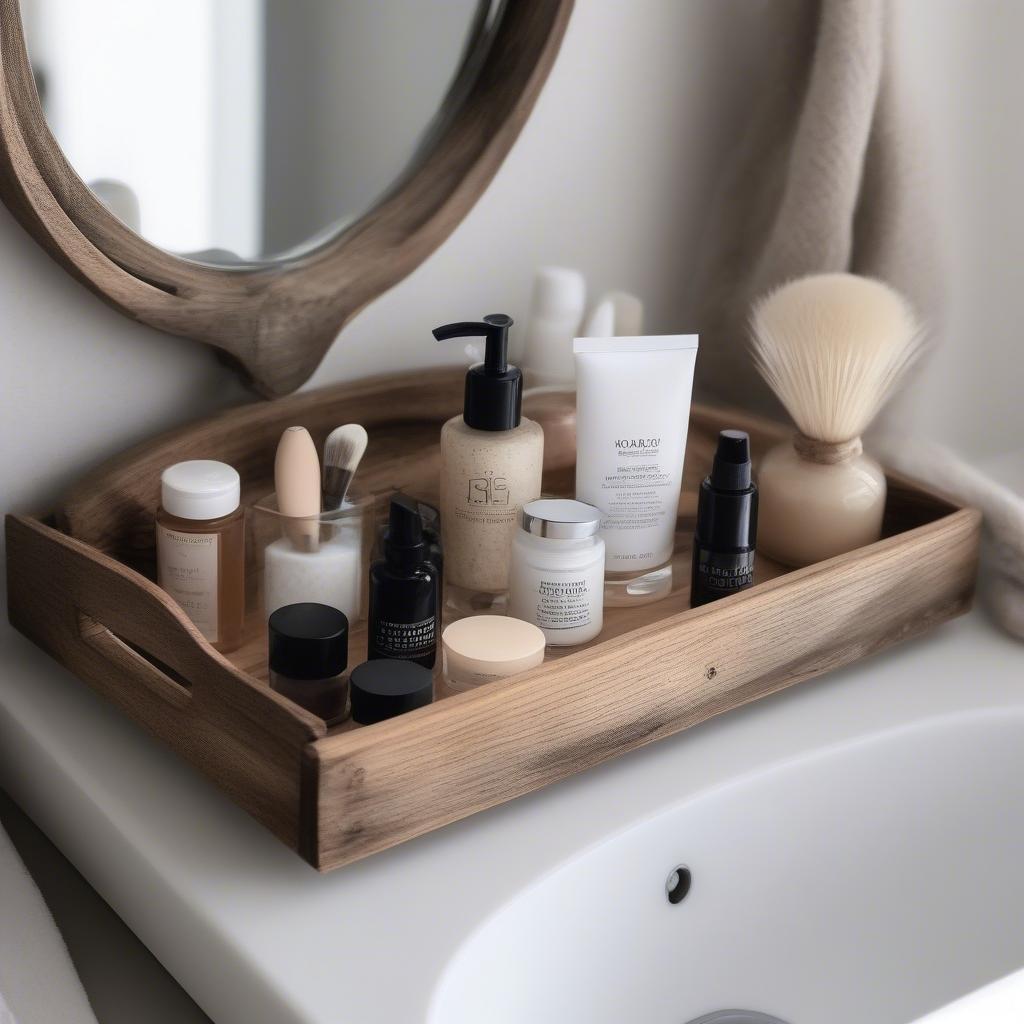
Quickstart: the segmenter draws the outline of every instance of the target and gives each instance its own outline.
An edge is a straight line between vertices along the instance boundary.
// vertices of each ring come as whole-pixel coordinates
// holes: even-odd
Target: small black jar
[[[339,609],[319,603],[308,602],[286,605],[274,611],[268,620],[270,687],[320,717],[329,724],[336,724],[344,719],[347,699],[347,680],[344,675],[347,666],[349,629],[348,619]]]
[[[351,697],[352,721],[357,725],[369,725],[386,720],[431,703],[433,692],[433,678],[430,670],[412,661],[384,660],[369,661],[355,668],[351,675]]]

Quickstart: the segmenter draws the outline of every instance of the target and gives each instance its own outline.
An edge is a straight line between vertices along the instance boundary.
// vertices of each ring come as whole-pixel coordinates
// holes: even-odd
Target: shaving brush
[[[882,467],[863,452],[861,437],[920,349],[921,330],[910,306],[900,294],[881,282],[845,273],[808,276],[780,287],[757,302],[752,313],[753,352],[757,368],[787,410],[798,430],[792,440],[773,448],[762,461],[758,478],[760,495],[759,550],[773,560],[792,566],[805,566],[879,540],[887,490]]]

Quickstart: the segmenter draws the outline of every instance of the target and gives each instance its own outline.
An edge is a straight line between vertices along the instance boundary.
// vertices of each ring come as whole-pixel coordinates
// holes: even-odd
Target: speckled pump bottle
[[[492,314],[480,322],[454,323],[434,330],[437,340],[459,337],[486,337],[485,363],[471,367],[466,376],[464,413],[449,420],[441,430],[441,513],[446,585],[469,595],[501,595],[508,591],[512,539],[520,521],[523,505],[540,496],[543,459],[543,428],[521,415],[523,382],[521,369],[507,363],[508,332],[513,320],[504,314]]]

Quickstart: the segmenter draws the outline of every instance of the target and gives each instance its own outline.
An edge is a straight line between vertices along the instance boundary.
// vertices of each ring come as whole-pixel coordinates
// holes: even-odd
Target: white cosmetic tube
[[[603,513],[600,534],[606,545],[605,604],[616,606],[648,602],[666,597],[672,590],[672,557],[691,401],[692,385],[698,341],[697,335],[637,337],[579,338],[574,341],[577,387],[577,437],[576,498],[596,506]]]

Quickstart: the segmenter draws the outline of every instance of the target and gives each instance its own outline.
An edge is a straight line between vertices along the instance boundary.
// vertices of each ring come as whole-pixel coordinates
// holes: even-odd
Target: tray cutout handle
[[[117,635],[107,627],[79,609],[77,613],[79,632],[82,640],[95,651],[123,671],[139,680],[151,691],[174,706],[180,708],[188,706],[191,700],[191,683],[179,673],[147,651]]]

